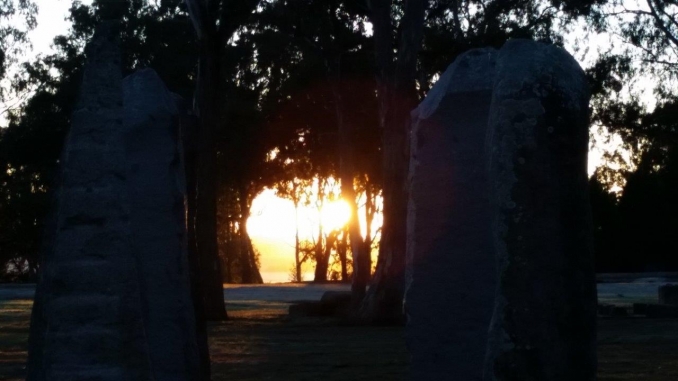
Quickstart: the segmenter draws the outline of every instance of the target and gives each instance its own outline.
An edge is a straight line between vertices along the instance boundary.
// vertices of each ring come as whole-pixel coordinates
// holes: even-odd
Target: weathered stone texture
[[[190,291],[187,255],[185,209],[185,184],[176,101],[153,70],[142,70],[122,80],[121,76],[116,24],[104,22],[98,29],[87,51],[88,59],[79,100],[62,156],[60,178],[46,237],[47,246],[32,317],[28,372],[28,380],[194,380],[199,378],[199,368],[196,325]]]
[[[143,311],[153,377],[159,380],[192,380],[198,371],[197,346],[193,305],[191,300],[186,242],[185,199],[185,185],[176,100],[153,70],[143,69],[125,78],[123,82],[125,114],[125,140],[127,151],[128,173],[128,189],[131,207],[132,248],[142,274],[141,287]]]
[[[487,340],[487,331],[492,313],[496,283],[496,266],[490,238],[490,214],[487,193],[488,185],[484,152],[496,53],[495,49],[476,49],[463,54],[449,67],[413,114],[413,126],[411,138],[410,187],[408,215],[407,282],[405,301],[407,322],[406,337],[411,356],[411,380],[479,380],[482,376]]]
[[[596,365],[596,296],[592,242],[592,226],[587,187],[588,115],[588,86],[583,72],[575,60],[561,48],[524,40],[511,40],[499,51],[489,125],[488,151],[490,156],[491,200],[494,215],[493,239],[500,269],[500,280],[491,328],[484,380],[556,381],[594,380]]]
[[[93,40],[87,49],[88,61],[79,98],[61,162],[60,184],[55,197],[53,216],[48,226],[56,231],[47,234],[50,245],[45,252],[32,318],[28,370],[28,380],[127,380],[148,379],[148,357],[139,296],[139,275],[131,252],[130,206],[125,187],[126,166],[123,136],[123,105],[120,66],[120,54],[117,42],[117,23],[105,22],[98,27]]]

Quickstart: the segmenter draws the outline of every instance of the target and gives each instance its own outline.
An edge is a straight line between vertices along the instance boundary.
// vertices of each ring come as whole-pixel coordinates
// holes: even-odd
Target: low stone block
[[[678,318],[678,306],[661,304],[648,304],[646,308],[646,316],[649,318]]]
[[[300,302],[290,305],[288,312],[289,316],[294,318],[303,317],[329,317],[334,316],[336,311],[331,304],[320,302],[322,301],[303,301],[305,302]]]
[[[678,285],[663,285],[665,286],[660,286],[658,290],[659,302],[661,304],[673,305],[678,306]]]
[[[648,304],[646,303],[634,303],[632,307],[633,313],[633,315],[646,315],[647,313],[648,308]]]

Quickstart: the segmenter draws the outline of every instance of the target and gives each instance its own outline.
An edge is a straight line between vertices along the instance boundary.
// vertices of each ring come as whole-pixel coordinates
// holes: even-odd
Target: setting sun
[[[347,202],[343,200],[335,201],[329,203],[322,208],[321,215],[321,219],[324,229],[331,230],[339,229],[349,222],[350,214],[350,208]]]
[[[327,189],[327,194],[331,196],[331,200],[325,200],[323,206],[319,210],[313,203],[307,204],[300,203],[299,207],[295,210],[294,204],[291,200],[278,196],[274,190],[267,189],[260,193],[253,201],[251,208],[251,215],[247,223],[247,227],[254,246],[260,253],[260,269],[264,282],[284,282],[289,281],[290,270],[294,263],[295,241],[295,235],[298,228],[300,240],[313,242],[318,234],[318,230],[321,226],[325,235],[331,231],[339,229],[349,222],[350,214],[350,208],[347,202],[339,198],[338,187],[335,183],[332,189]],[[358,216],[363,237],[367,234],[364,204],[364,194],[358,200]],[[379,230],[382,222],[381,213],[377,213],[372,221],[370,228],[373,235]],[[310,280],[313,276],[313,265],[306,262],[303,266],[303,279]],[[377,204],[381,204],[380,197]]]

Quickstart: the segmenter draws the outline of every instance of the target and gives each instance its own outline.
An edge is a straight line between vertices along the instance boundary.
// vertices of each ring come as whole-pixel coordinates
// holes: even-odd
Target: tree
[[[294,270],[291,277],[291,282],[300,282],[303,280],[302,271],[302,265],[308,258],[307,254],[302,256],[299,226],[299,209],[301,205],[302,199],[305,195],[305,191],[309,186],[308,182],[294,176],[289,180],[285,180],[278,183],[276,187],[276,195],[291,200],[293,204],[295,212],[295,233]]]
[[[224,101],[222,91],[224,78],[221,73],[225,50],[228,42],[241,24],[248,18],[259,2],[258,0],[237,1],[233,0],[209,0],[202,2],[195,0],[186,1],[198,37],[200,56],[195,111],[200,120],[196,140],[198,156],[195,163],[196,169],[196,190],[195,213],[190,214],[193,219],[190,223],[195,224],[195,239],[199,261],[200,274],[206,317],[211,320],[220,320],[226,317],[217,240],[217,191],[218,181],[216,176],[217,154],[215,139],[216,131],[219,121],[219,106]]]
[[[378,151],[379,141],[368,131],[376,131],[376,100],[374,96],[375,83],[371,75],[370,39],[365,35],[365,8],[355,2],[333,1],[312,1],[308,2],[273,2],[263,3],[252,31],[252,39],[259,40],[257,66],[265,71],[264,77],[269,83],[264,103],[271,123],[278,150],[276,156],[282,168],[308,163],[309,176],[304,178],[335,176],[341,179],[343,198],[351,207],[350,238],[351,252],[365,264],[360,272],[354,272],[354,280],[364,288],[369,275],[369,252],[364,250],[357,211],[358,194],[355,189],[355,180],[368,174],[370,179],[378,178],[372,174],[372,161],[366,159]],[[309,14],[319,16],[310,19]],[[277,32],[273,38],[271,31]]]
[[[38,235],[40,230],[38,224],[43,214],[45,198],[41,197],[44,189],[37,187],[31,171],[26,169],[23,164],[11,159],[6,150],[10,149],[16,153],[16,148],[11,147],[9,141],[17,140],[16,133],[0,128],[0,216],[0,224],[2,228],[0,234],[0,278],[16,277],[25,279],[34,278],[37,270]],[[13,83],[19,78],[11,78],[10,68],[16,68],[21,56],[28,47],[27,32],[36,26],[35,16],[37,12],[37,4],[27,0],[1,0],[0,5],[0,80],[9,76]],[[3,86],[0,90],[0,99],[3,103],[2,115],[12,111],[13,105],[22,98],[20,89]],[[25,160],[30,160],[23,155]]]
[[[416,69],[418,53],[422,45],[426,2],[421,0],[409,0],[405,3],[400,28],[400,39],[397,56],[393,56],[393,22],[391,17],[392,5],[391,0],[374,0],[370,2],[371,19],[374,26],[374,33],[379,101],[379,124],[382,129],[384,222],[382,227],[380,247],[376,273],[368,294],[361,307],[360,315],[367,320],[400,320],[405,282],[404,278],[407,196],[405,183],[409,159],[408,155],[409,111],[415,107],[418,99],[416,92]]]
[[[674,0],[640,0],[632,2],[614,0],[597,3],[590,15],[590,22],[598,32],[614,34],[617,38],[616,42],[621,42],[622,46],[609,46],[610,51],[617,50],[621,56],[634,58],[639,64],[638,69],[642,72],[658,77],[674,80],[678,78],[678,21],[676,17],[678,10],[678,3]],[[656,82],[658,87],[668,90],[674,83]]]
[[[594,251],[596,255],[596,272],[600,273],[624,271],[625,264],[625,260],[620,257],[621,252],[619,251],[620,245],[616,242],[620,235],[620,217],[618,201],[614,193],[609,192],[594,173],[589,182],[590,197],[592,213],[594,244]]]
[[[21,56],[28,47],[27,33],[36,27],[36,22],[37,6],[32,0],[0,0],[0,78],[5,77],[9,68],[18,63]],[[5,101],[7,88],[3,88],[0,92],[3,101]]]

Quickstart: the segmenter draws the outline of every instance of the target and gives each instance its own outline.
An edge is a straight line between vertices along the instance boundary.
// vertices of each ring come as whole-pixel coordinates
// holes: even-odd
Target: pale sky
[[[37,18],[37,27],[29,34],[33,47],[34,53],[47,53],[51,51],[50,47],[55,36],[66,33],[71,23],[65,20],[68,15],[68,10],[71,6],[72,0],[34,0],[40,9]],[[92,0],[82,0],[82,4],[91,4]]]

